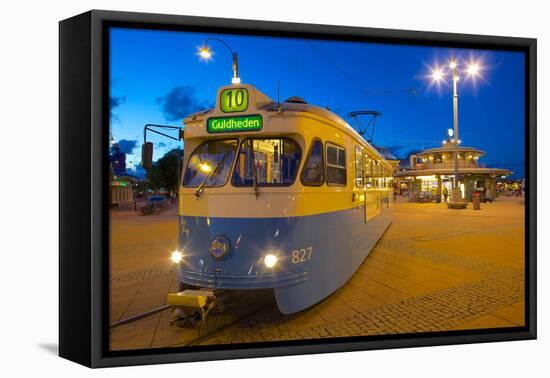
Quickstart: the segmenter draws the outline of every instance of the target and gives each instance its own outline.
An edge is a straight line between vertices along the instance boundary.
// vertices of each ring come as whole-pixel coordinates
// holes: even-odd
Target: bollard
[[[480,193],[478,192],[474,192],[472,197],[473,205],[473,209],[476,210],[480,210]]]

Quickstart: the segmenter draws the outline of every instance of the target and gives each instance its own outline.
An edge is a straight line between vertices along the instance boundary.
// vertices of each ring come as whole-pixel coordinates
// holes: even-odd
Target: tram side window
[[[366,159],[366,174],[365,181],[366,187],[370,188],[371,187],[373,186],[373,161],[367,154]]]
[[[295,181],[301,160],[301,151],[299,145],[292,140],[287,138],[267,139],[247,139],[242,142],[233,173],[232,182],[233,186],[253,186],[255,179],[258,186],[286,186],[290,185]]]
[[[347,181],[346,168],[346,158],[345,149],[331,144],[327,144],[326,160],[327,170],[327,184],[331,185],[340,185],[345,186]]]
[[[355,185],[360,188],[364,187],[364,175],[365,171],[364,160],[364,155],[362,149],[356,145],[355,150]]]
[[[374,161],[373,167],[374,171],[374,187],[378,188],[379,187],[380,187],[381,178],[380,177],[380,166],[378,161]]]
[[[385,169],[381,163],[380,166],[380,188],[384,188],[386,185],[386,178]]]
[[[312,144],[306,162],[302,171],[301,178],[303,185],[312,186],[318,186],[323,184],[324,180],[324,170],[323,147],[323,143],[319,140],[315,140]]]

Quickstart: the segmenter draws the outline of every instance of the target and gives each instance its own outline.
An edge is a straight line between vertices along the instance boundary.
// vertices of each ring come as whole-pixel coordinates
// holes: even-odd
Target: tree
[[[147,172],[147,181],[150,189],[155,190],[166,189],[173,193],[178,191],[179,184],[178,181],[179,174],[178,169],[182,169],[180,163],[183,158],[183,149],[172,149],[154,163],[152,167]]]

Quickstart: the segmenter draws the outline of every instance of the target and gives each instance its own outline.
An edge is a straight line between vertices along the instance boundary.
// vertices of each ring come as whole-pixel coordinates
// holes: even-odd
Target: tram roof
[[[250,92],[254,102],[253,106],[255,110],[269,112],[287,112],[308,113],[325,119],[346,132],[356,139],[370,147],[369,150],[372,154],[381,159],[386,160],[384,156],[373,146],[367,141],[348,123],[341,117],[328,109],[311,104],[298,97],[291,97],[283,102],[278,102],[274,101],[255,87],[248,84],[242,84],[238,87],[244,87]],[[210,115],[217,116],[221,112],[219,106],[219,101],[217,100],[215,107],[190,114],[189,116],[184,119],[184,123],[192,122]],[[218,92],[217,99],[219,99],[220,94],[224,89],[233,88],[233,86],[219,87]]]

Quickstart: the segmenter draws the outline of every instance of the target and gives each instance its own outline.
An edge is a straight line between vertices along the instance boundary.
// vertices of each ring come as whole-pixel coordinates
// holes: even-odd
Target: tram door
[[[365,205],[365,223],[373,219],[380,214],[381,208],[381,192],[375,189],[367,191]]]
[[[355,146],[355,178],[354,183],[355,189],[354,198],[358,198],[357,208],[365,211],[366,207],[365,206],[367,196],[366,183],[366,164],[365,166],[366,155],[363,150],[360,146]]]
[[[366,223],[373,219],[380,213],[381,207],[381,201],[380,192],[377,187],[378,185],[378,180],[376,176],[378,168],[376,162],[371,158],[365,155],[365,186],[364,193],[365,191],[364,212],[365,216],[364,218]]]
[[[392,180],[393,180],[391,171],[389,170],[384,169],[384,187],[385,191],[383,193],[383,208],[387,208],[388,209],[394,206],[394,191],[393,184]]]

